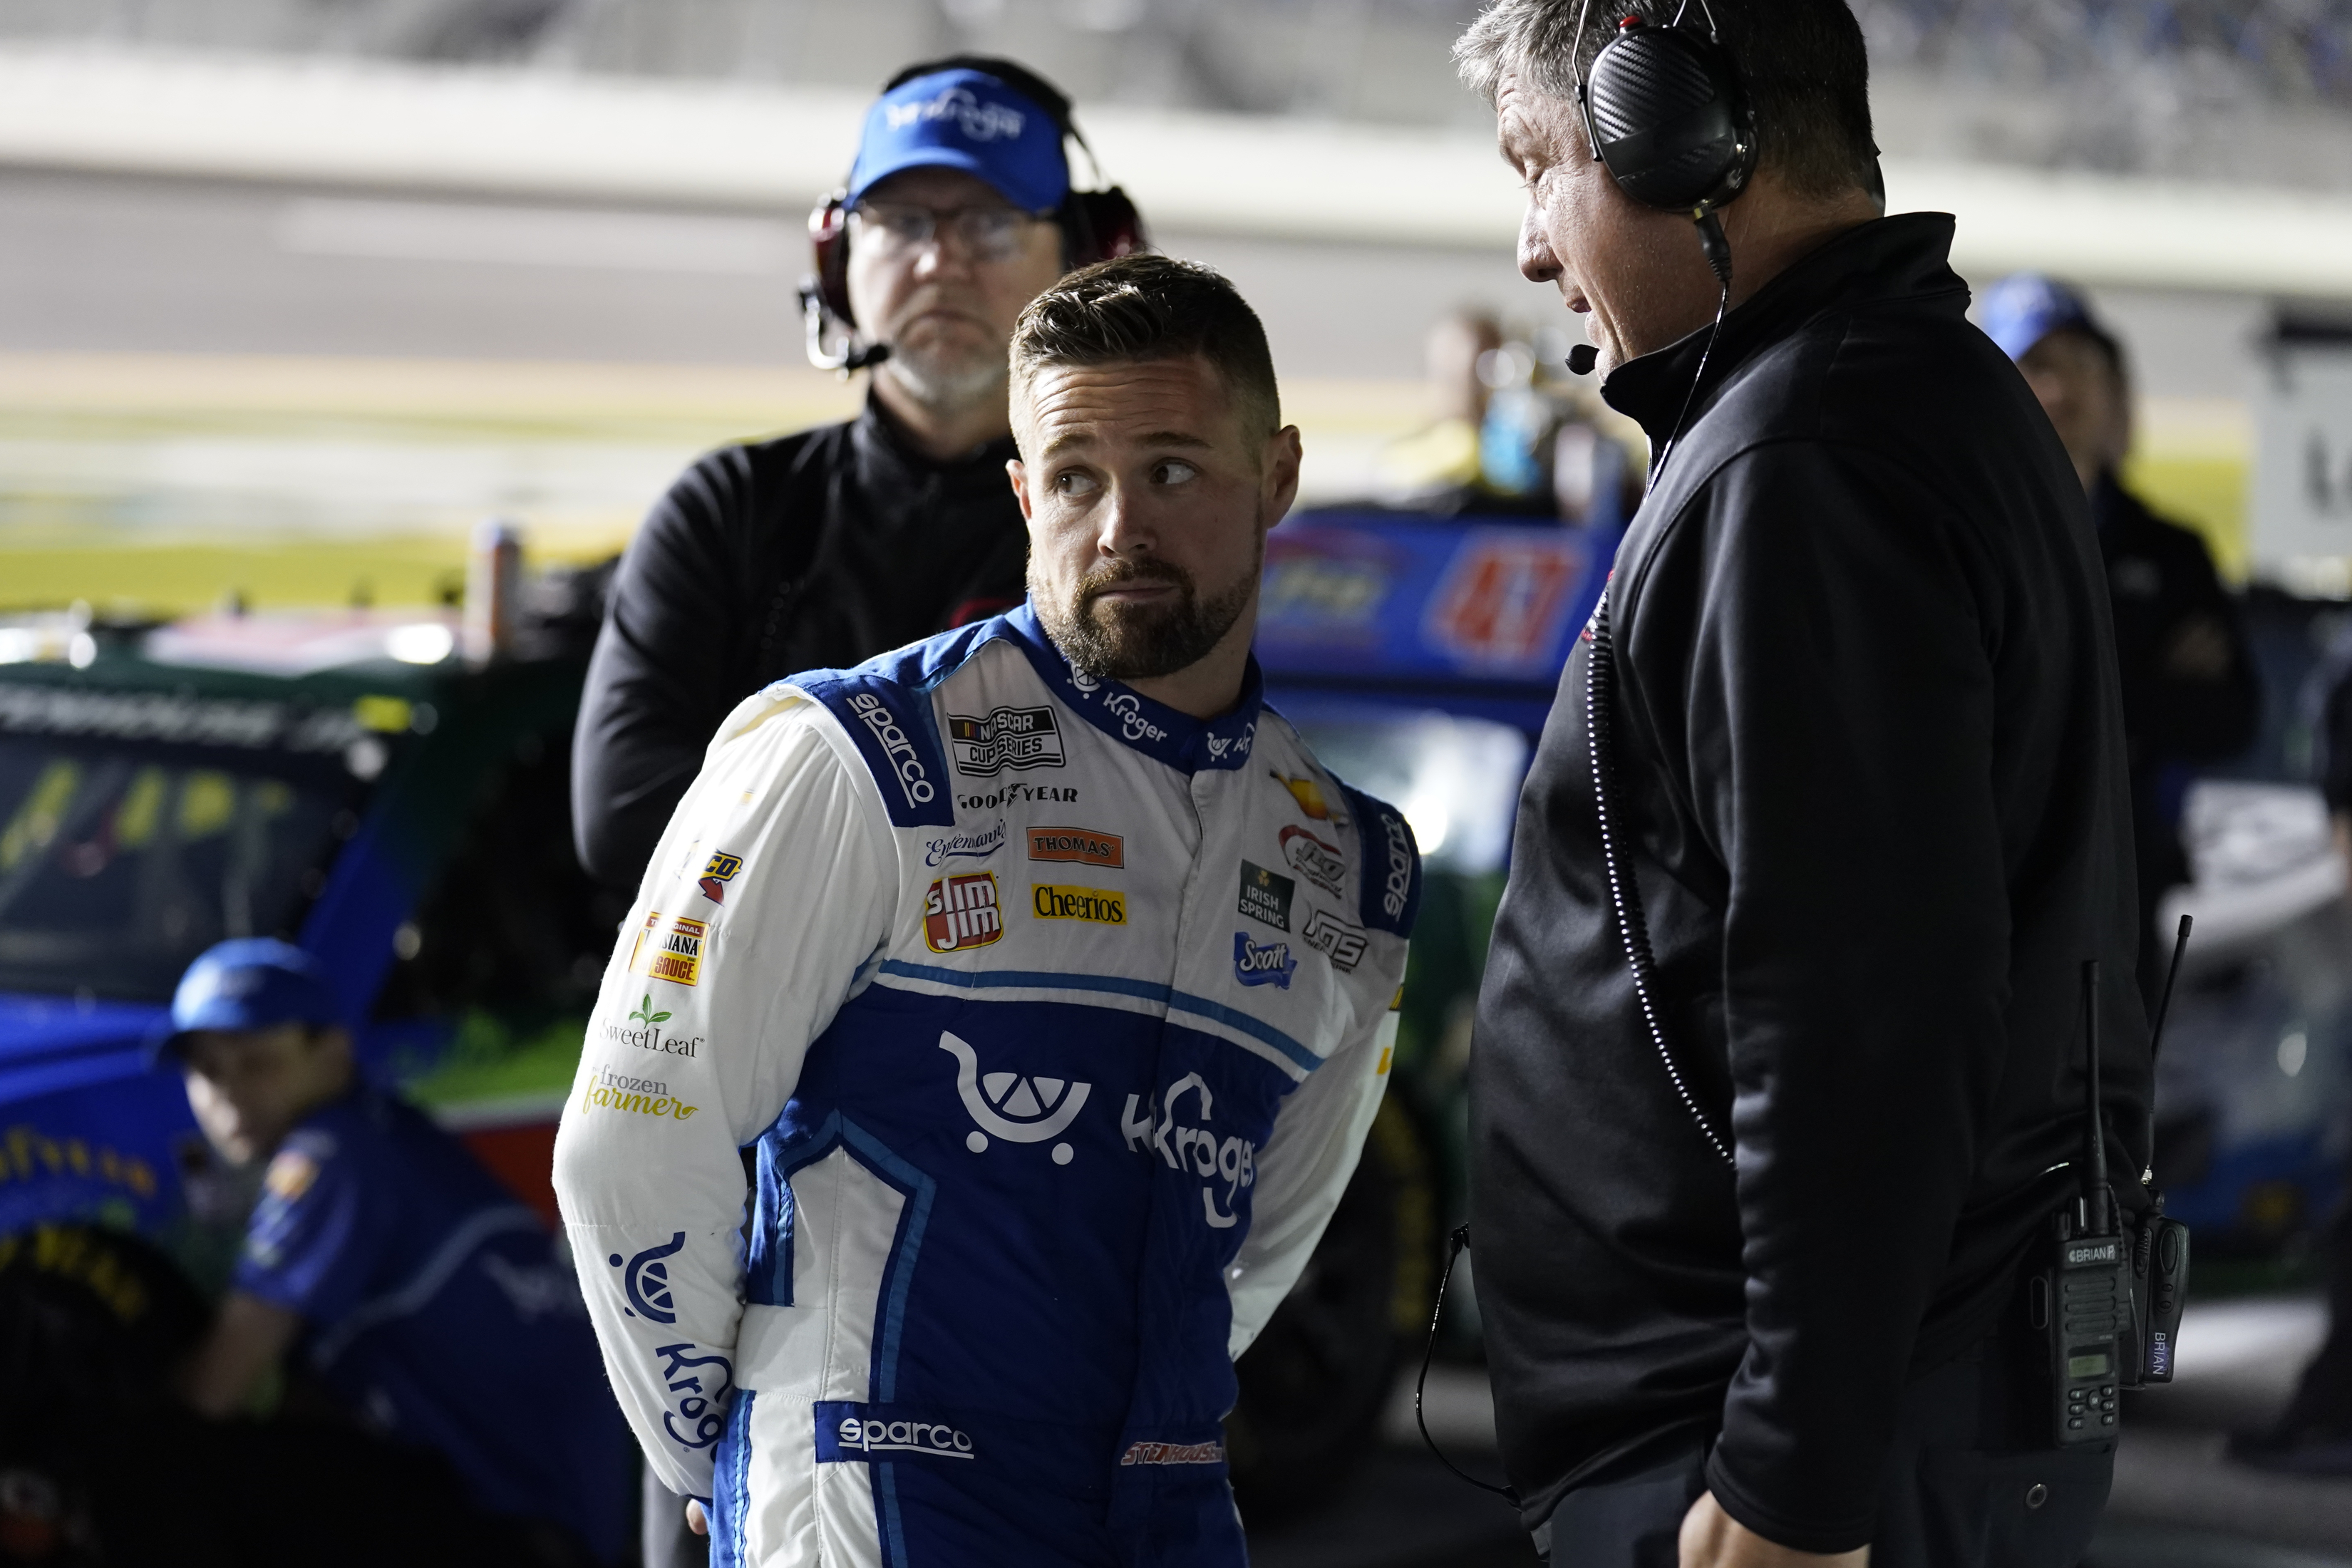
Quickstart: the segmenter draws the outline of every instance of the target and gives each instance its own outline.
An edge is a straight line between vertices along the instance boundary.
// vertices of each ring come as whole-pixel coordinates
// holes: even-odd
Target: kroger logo
[[[1212,1129],[1181,1123],[1178,1117],[1189,1096],[1194,1101],[1201,1123],[1213,1120],[1213,1095],[1198,1073],[1187,1073],[1152,1104],[1142,1104],[1135,1095],[1129,1095],[1121,1118],[1121,1131],[1130,1151],[1158,1154],[1171,1169],[1204,1178],[1202,1193],[1205,1221],[1212,1228],[1228,1228],[1238,1223],[1235,1201],[1238,1192],[1255,1184],[1255,1144],[1237,1135],[1219,1139]],[[1219,1204],[1216,1189],[1221,1183],[1225,1190],[1223,1203]]]
[[[910,742],[888,710],[873,695],[861,692],[851,695],[849,704],[854,715],[868,729],[890,760],[908,803],[911,805],[925,805],[934,799],[935,790]]]
[[[610,1255],[608,1264],[622,1270],[622,1285],[630,1306],[624,1311],[663,1325],[676,1322],[675,1308],[666,1261],[683,1250],[686,1237],[682,1230],[665,1244],[637,1253],[625,1260],[620,1253]]]
[[[886,111],[890,130],[902,130],[919,122],[950,121],[968,140],[983,142],[1018,138],[1025,120],[1022,112],[1002,104],[982,102],[967,88],[958,86],[946,88],[928,101],[888,105]]]
[[[1250,754],[1254,743],[1255,725],[1253,721],[1238,737],[1222,737],[1212,735],[1205,737],[1207,748],[1213,762],[1223,762],[1230,751],[1235,763],[1244,759]]]
[[[1271,984],[1286,991],[1297,964],[1288,952],[1288,942],[1276,942],[1262,944],[1255,942],[1246,932],[1234,933],[1234,963],[1236,978],[1241,984],[1253,986]]]
[[[666,1362],[660,1374],[674,1400],[674,1407],[665,1409],[663,1422],[666,1433],[682,1447],[694,1451],[712,1446],[724,1431],[727,1405],[732,1390],[731,1363],[718,1353],[699,1356],[689,1353],[699,1348],[689,1341],[656,1347],[653,1353]]]
[[[1057,1139],[1071,1125],[1087,1100],[1092,1085],[1050,1077],[1031,1077],[1007,1071],[981,1072],[976,1051],[956,1035],[943,1032],[938,1045],[956,1061],[958,1095],[979,1130],[967,1134],[966,1146],[974,1153],[986,1152],[991,1136],[1013,1143],[1029,1144]],[[1055,1142],[1050,1155],[1055,1164],[1069,1164],[1076,1152],[1068,1142]]]

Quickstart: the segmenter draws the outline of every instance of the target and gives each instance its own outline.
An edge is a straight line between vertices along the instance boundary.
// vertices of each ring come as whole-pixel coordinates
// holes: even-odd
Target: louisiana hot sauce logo
[[[931,883],[926,898],[924,929],[927,944],[935,952],[959,952],[996,942],[1004,932],[996,879],[992,872],[946,877]]]
[[[633,948],[629,967],[632,973],[688,986],[697,986],[709,931],[709,922],[684,916],[665,917],[660,911],[650,911]]]

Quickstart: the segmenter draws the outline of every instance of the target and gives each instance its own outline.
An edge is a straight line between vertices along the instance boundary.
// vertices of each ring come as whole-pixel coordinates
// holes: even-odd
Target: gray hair
[[[1463,33],[1452,50],[1463,82],[1492,104],[1504,76],[1513,76],[1551,97],[1573,100],[1575,82],[1613,35],[1622,17],[1638,13],[1652,26],[1669,26],[1688,4],[1696,18],[1710,11],[1756,111],[1760,156],[1801,194],[1827,196],[1851,187],[1872,187],[1876,159],[1868,100],[1868,67],[1864,37],[1846,0],[1708,0],[1703,9],[1697,0],[1597,0],[1591,23],[1578,36],[1585,0],[1497,0]]]

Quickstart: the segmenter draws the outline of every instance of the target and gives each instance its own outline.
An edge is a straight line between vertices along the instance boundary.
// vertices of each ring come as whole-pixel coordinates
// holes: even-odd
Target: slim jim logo
[[[650,911],[633,948],[629,967],[632,973],[688,986],[697,986],[709,930],[708,921],[682,916],[666,917],[659,911]]]
[[[947,877],[931,883],[926,899],[924,930],[927,944],[935,952],[959,952],[993,943],[1003,936],[1003,927],[996,880],[992,872]]]
[[[1029,858],[1034,861],[1082,863],[1117,868],[1124,866],[1123,837],[1079,828],[1045,826],[1029,829]]]

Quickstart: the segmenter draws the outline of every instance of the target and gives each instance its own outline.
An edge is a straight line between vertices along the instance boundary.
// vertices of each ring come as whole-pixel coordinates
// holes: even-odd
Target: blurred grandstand
[[[497,61],[602,73],[865,86],[908,58],[964,47],[1014,53],[1069,85],[1079,99],[1203,110],[1483,128],[1478,108],[1454,84],[1445,52],[1477,0],[0,0],[0,40],[105,43],[439,61]],[[1858,0],[1880,79],[1881,142],[1891,154],[2352,190],[2352,0]]]

